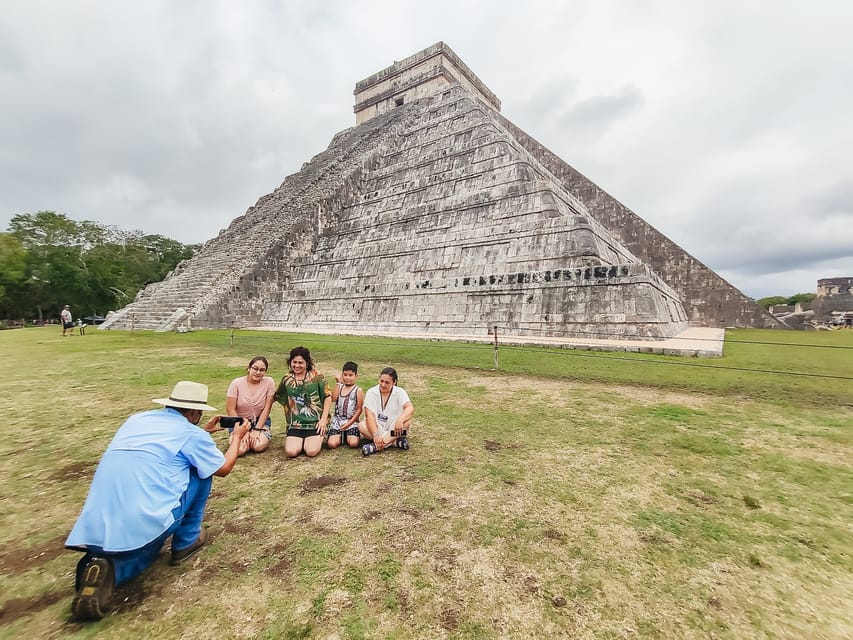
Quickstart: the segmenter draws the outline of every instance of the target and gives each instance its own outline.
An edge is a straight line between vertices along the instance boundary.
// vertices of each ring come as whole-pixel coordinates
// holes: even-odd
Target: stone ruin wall
[[[811,305],[817,320],[826,321],[832,317],[833,312],[848,312],[853,311],[853,277],[821,278],[817,283],[817,297]]]
[[[837,278],[825,278],[817,281],[817,298],[853,297],[853,277],[839,277]]]
[[[734,326],[779,328],[785,325],[749,298],[600,188],[530,136],[502,116],[498,116],[513,136],[556,176],[567,190],[588,208],[592,216],[607,228],[621,243],[659,274],[681,297],[691,325],[718,327]]]

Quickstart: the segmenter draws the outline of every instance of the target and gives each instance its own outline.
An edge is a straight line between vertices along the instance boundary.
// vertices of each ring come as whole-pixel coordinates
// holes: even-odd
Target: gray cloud
[[[558,117],[555,124],[561,128],[567,129],[570,135],[582,137],[586,139],[597,137],[607,132],[610,127],[621,119],[630,115],[642,107],[644,101],[642,91],[634,86],[629,85],[621,87],[615,94],[592,96],[578,101],[571,105],[567,111]]]
[[[842,179],[834,184],[828,186],[824,191],[815,198],[814,206],[816,211],[822,214],[845,214],[849,221],[853,227],[853,176]]]

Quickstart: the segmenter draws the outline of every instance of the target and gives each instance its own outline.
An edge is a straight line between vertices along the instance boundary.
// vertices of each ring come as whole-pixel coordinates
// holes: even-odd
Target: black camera
[[[392,437],[403,437],[407,435],[407,429],[397,430],[391,429],[390,433]]]
[[[240,417],[230,416],[221,416],[219,422],[220,426],[227,429],[233,429],[237,425],[243,422],[244,418]]]

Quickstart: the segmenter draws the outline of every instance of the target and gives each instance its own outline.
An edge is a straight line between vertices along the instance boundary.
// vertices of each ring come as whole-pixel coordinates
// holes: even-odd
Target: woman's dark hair
[[[309,351],[310,350],[303,346],[298,346],[291,349],[287,362],[289,368],[292,360],[296,357],[302,357],[306,362],[306,371],[311,371],[315,367]]]
[[[351,361],[346,361],[342,367],[342,371],[352,371],[352,372],[357,374],[358,370],[358,365],[355,363]]]
[[[381,371],[380,376],[385,375],[390,376],[395,384],[396,384],[398,380],[398,376],[396,370],[390,367],[386,367]]]
[[[263,356],[254,356],[256,357],[252,358],[248,365],[248,367],[252,367],[256,362],[261,361],[264,363],[266,369],[269,369],[269,364],[267,358]]]

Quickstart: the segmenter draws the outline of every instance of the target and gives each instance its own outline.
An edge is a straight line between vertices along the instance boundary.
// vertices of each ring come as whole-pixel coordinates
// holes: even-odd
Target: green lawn
[[[3,465],[0,572],[0,638],[548,638],[844,638],[853,634],[853,560],[850,556],[853,515],[853,332],[812,333],[744,330],[728,332],[724,358],[713,360],[502,347],[496,373],[491,346],[237,331],[232,347],[229,331],[164,334],[90,331],[85,337],[61,338],[54,327],[0,332],[0,363],[8,429],[0,449]],[[185,378],[209,384],[212,404],[222,408],[228,383],[255,353],[271,357],[270,375],[282,376],[286,351],[297,344],[309,345],[322,371],[332,375],[347,358],[360,362],[362,387],[372,386],[382,366],[395,365],[417,408],[411,449],[364,458],[352,450],[324,451],[316,460],[285,460],[280,437],[265,454],[243,458],[229,477],[215,480],[206,522],[214,542],[184,567],[169,568],[166,553],[142,579],[117,594],[115,614],[94,625],[69,622],[75,555],[61,546],[84,500],[95,464],[121,421]],[[273,409],[274,431],[281,428],[283,412]]]

